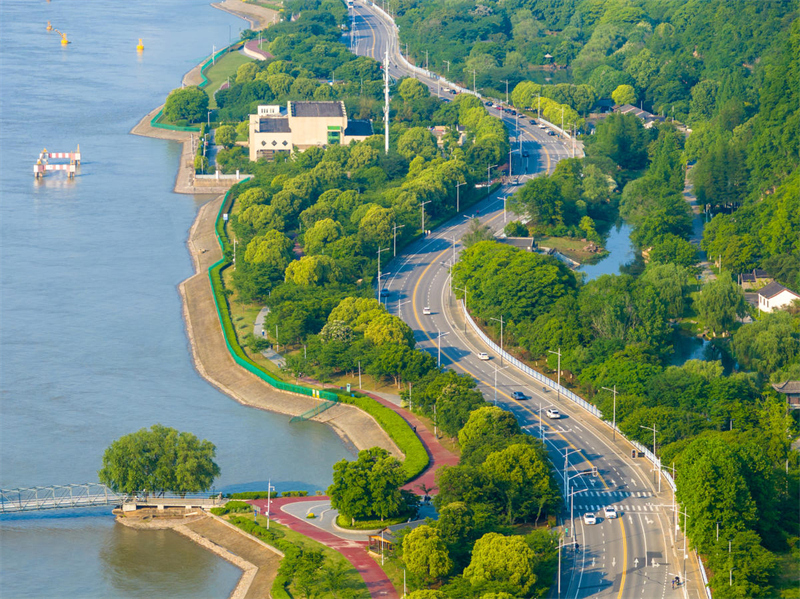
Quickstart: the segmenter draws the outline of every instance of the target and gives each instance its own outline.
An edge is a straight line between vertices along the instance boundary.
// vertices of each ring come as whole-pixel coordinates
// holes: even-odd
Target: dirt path
[[[223,198],[221,196],[202,207],[190,232],[188,245],[197,273],[179,285],[179,289],[183,299],[185,320],[195,365],[200,374],[214,386],[243,404],[261,409],[294,416],[313,408],[321,401],[309,397],[280,392],[267,383],[235,363],[226,346],[213,297],[207,269],[221,258],[221,251],[215,237],[214,223]],[[313,420],[329,424],[341,436],[359,450],[379,445],[401,459],[402,454],[394,443],[371,416],[353,406],[341,404],[326,411]]]
[[[349,561],[362,577],[372,598],[389,599],[399,599],[399,594],[380,566],[368,555],[365,542],[346,540],[286,513],[281,509],[285,504],[308,501],[318,501],[328,498],[317,496],[301,498],[294,498],[290,497],[274,499],[270,501],[270,515],[273,520],[293,530],[319,542],[339,552]],[[267,500],[254,500],[248,502],[261,508],[262,513],[266,514]]]
[[[231,597],[235,599],[261,599],[271,596],[270,591],[282,558],[279,553],[232,526],[212,517],[207,517],[200,520],[176,527],[175,530],[234,564],[243,570],[243,574]]]

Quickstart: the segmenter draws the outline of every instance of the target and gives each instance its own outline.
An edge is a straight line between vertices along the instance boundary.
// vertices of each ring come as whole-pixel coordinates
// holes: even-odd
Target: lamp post
[[[509,82],[508,80],[505,80],[500,82],[504,82],[506,86],[506,103],[508,106],[509,102]]]
[[[500,353],[501,363],[501,367],[503,364],[503,356],[504,346],[503,342],[504,326],[504,320],[502,316],[498,319],[493,317],[490,319],[500,322],[501,330],[501,337],[500,339],[501,343],[500,347],[501,351]]]
[[[474,69],[472,70],[473,74],[473,93],[477,95],[476,90],[476,70]]]
[[[390,249],[388,248],[380,248],[377,250],[378,262],[378,269],[377,273],[378,277],[377,286],[377,296],[380,304],[382,303],[381,298],[381,253]]]
[[[464,333],[468,332],[467,331],[467,320],[466,316],[467,306],[467,288],[466,283],[463,288],[460,288],[456,287],[456,290],[463,290],[464,292],[464,308],[465,312],[464,321]]]
[[[447,64],[447,71],[449,75],[450,69],[450,61],[444,60],[442,62]]]
[[[580,450],[576,448],[567,448],[564,454],[564,460],[565,458],[563,474],[562,478],[564,479],[564,486],[565,500],[567,493],[567,485],[568,483],[567,472],[569,464],[568,463],[568,456],[573,453],[579,452]]]
[[[441,337],[442,337],[450,333],[437,330],[438,334],[437,339],[438,354],[437,359],[437,368],[441,368]]]
[[[430,199],[429,201],[425,201],[420,203],[421,213],[421,226],[423,234],[423,237],[425,234],[425,211],[424,207],[427,203],[431,203]]]
[[[653,481],[655,485],[655,476],[656,468],[655,470],[656,448],[656,434],[657,432],[655,422],[653,427],[647,427],[643,425],[640,425],[640,428],[653,431],[653,457],[654,469],[653,468],[654,475],[654,479]]]
[[[557,398],[560,402],[560,387],[561,389],[560,381],[560,377],[561,367],[560,369],[561,351],[559,347],[558,351],[548,350],[548,352],[554,354],[558,356],[557,373]]]
[[[491,180],[490,177],[491,169],[496,167],[499,165],[492,165],[487,167],[487,197],[490,193],[490,189],[491,185],[490,184]]]
[[[402,228],[406,225],[399,225],[399,226],[395,223],[393,226],[393,256],[396,256],[396,246],[397,230]]]
[[[271,484],[271,477],[268,480],[268,495],[267,518],[267,529],[271,528],[270,527],[270,517],[271,497],[271,492],[275,489]]]
[[[575,539],[574,522],[574,495],[578,493],[587,491],[589,489],[580,489],[569,492],[570,510],[570,522],[571,520],[570,529],[570,535],[573,540]],[[569,480],[577,476],[581,476],[581,473],[579,473],[570,478]]]
[[[466,184],[466,182],[461,182],[463,183],[459,183],[456,185],[457,195],[457,213],[460,212],[460,187]]]
[[[497,374],[499,370],[503,370],[508,368],[509,366],[502,367],[498,367],[495,363],[494,366],[495,369],[494,374],[494,405],[497,406]]]
[[[207,113],[207,124],[209,131],[210,129],[210,115],[212,111],[209,110]]]
[[[612,431],[613,439],[615,442],[616,424],[616,401],[617,393],[616,386],[614,384],[613,389],[606,387],[601,388],[613,392],[613,410]]]
[[[508,197],[509,196],[506,196],[502,198],[503,202],[503,214],[504,224],[505,224],[507,220],[506,215],[506,204]]]

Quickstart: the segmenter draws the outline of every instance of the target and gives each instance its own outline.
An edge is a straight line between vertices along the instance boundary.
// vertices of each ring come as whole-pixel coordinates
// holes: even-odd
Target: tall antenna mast
[[[389,85],[389,56],[388,47],[386,48],[384,62],[384,87],[385,103],[384,112],[385,134],[385,154],[389,154],[389,124],[390,108]]]

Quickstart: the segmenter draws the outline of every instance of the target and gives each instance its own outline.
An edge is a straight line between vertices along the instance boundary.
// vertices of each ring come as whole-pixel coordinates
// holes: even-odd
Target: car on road
[[[537,127],[541,129],[545,129],[545,125],[544,125],[541,123],[537,123]]]
[[[479,352],[478,354],[478,358],[481,360],[489,360],[490,358],[487,352]]]
[[[424,307],[423,308],[423,314],[426,315],[431,315],[431,308],[426,306]]]
[[[515,400],[524,400],[527,398],[526,397],[523,392],[518,391],[514,391],[512,394],[512,398]]]
[[[558,409],[552,408],[547,408],[546,413],[547,417],[551,419],[560,419],[561,415]]]
[[[584,514],[584,523],[587,525],[593,525],[597,522],[595,513],[590,512],[588,512]]]
[[[529,157],[529,152],[526,150],[524,150],[522,154],[522,156],[526,158]]]
[[[390,293],[389,289],[385,288],[384,288],[380,290],[380,296],[383,298],[389,297]]]
[[[557,134],[554,131],[550,130],[548,130],[547,133],[550,136],[554,136]]]
[[[618,517],[617,511],[615,507],[616,506],[605,506],[604,511],[605,518],[610,519],[614,519]]]
[[[492,105],[494,104],[490,101],[486,101],[488,102],[485,102],[485,106],[490,107],[494,106]]]

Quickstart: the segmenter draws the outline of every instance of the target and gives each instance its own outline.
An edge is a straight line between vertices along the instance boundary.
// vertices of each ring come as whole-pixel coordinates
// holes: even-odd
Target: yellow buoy
[[[63,45],[67,45],[69,42],[66,37],[62,35],[61,44]]]
[[[136,49],[138,52],[142,52],[144,49],[143,43],[141,38],[139,38],[139,43],[136,47]]]
[[[47,23],[46,31],[51,31],[53,28],[49,20]]]

